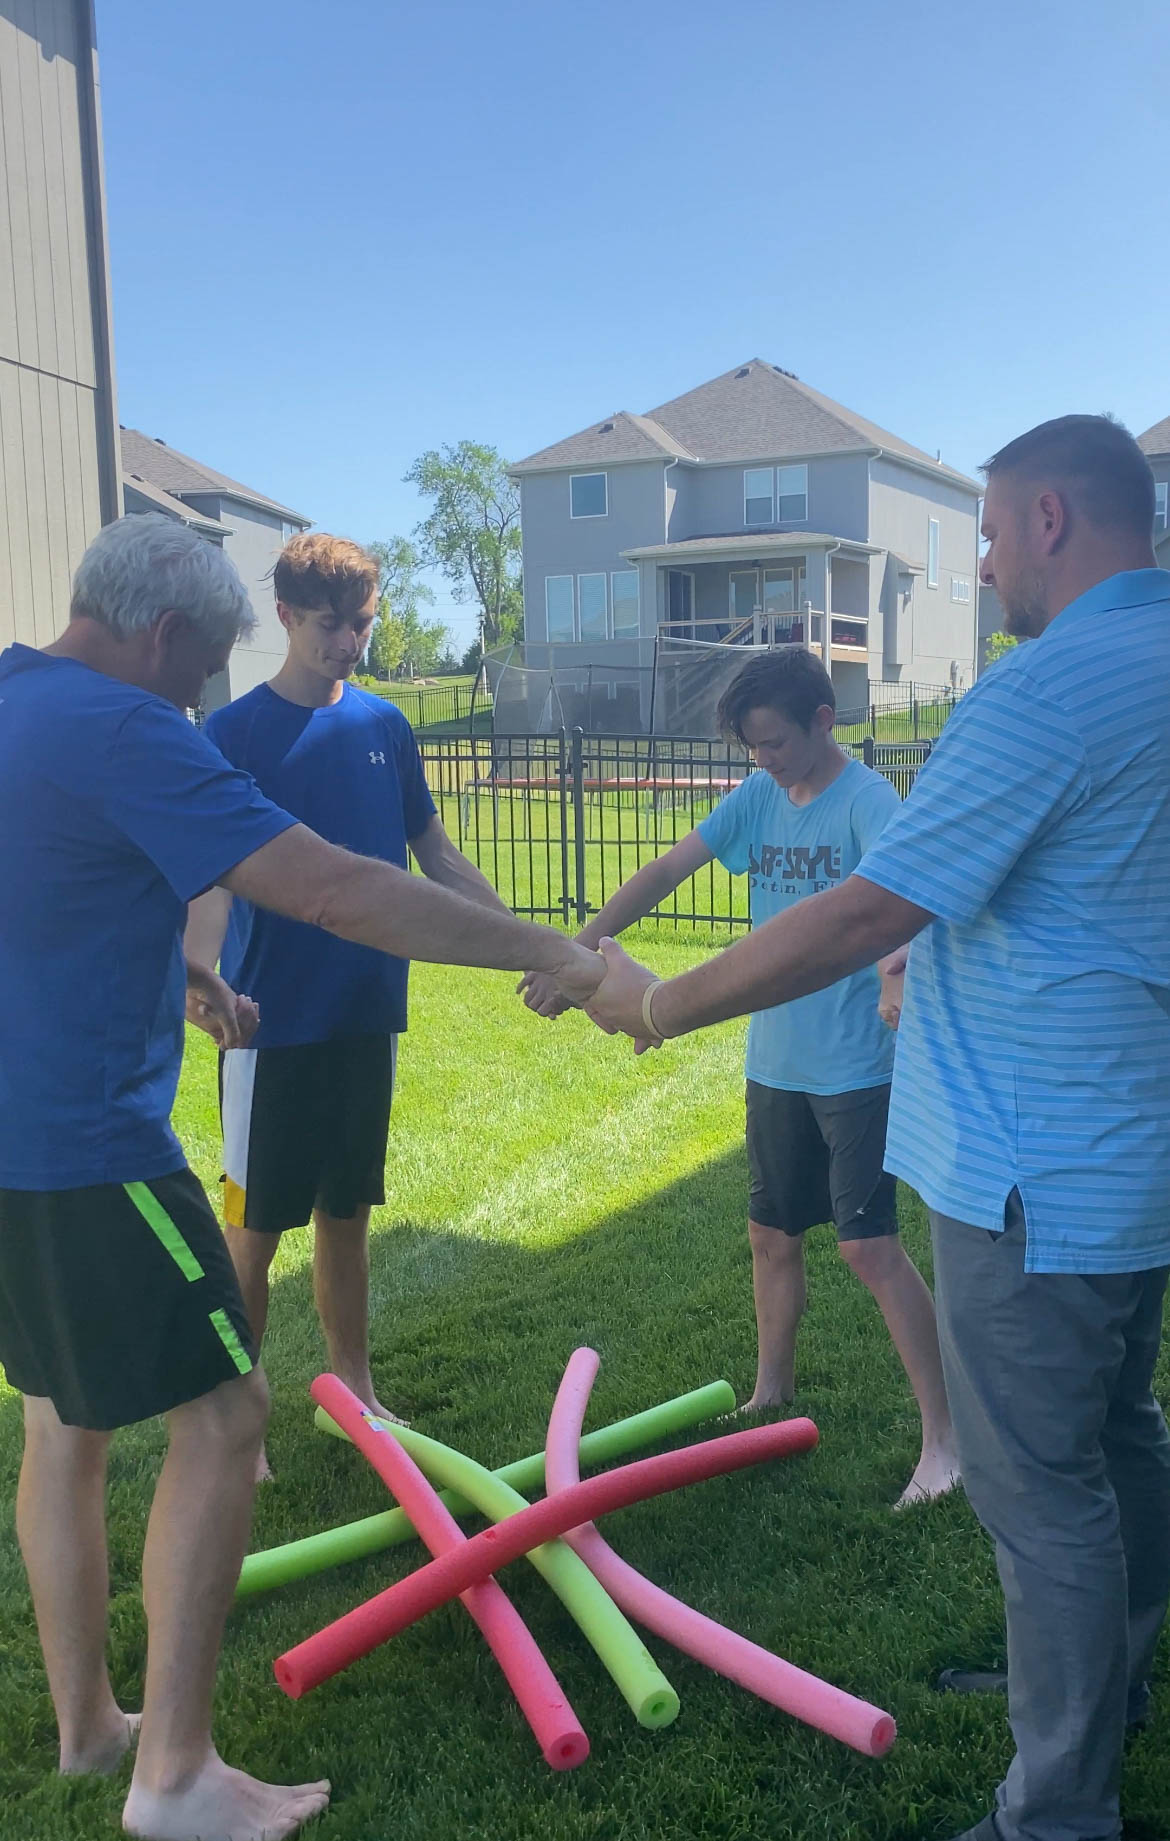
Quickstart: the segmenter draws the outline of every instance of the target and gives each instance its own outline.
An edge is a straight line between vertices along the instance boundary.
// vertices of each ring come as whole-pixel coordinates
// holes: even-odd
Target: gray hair
[[[155,512],[128,515],[104,527],[84,552],[74,577],[70,616],[94,619],[123,640],[150,629],[166,610],[180,611],[210,644],[219,646],[249,635],[258,624],[248,594],[233,563],[220,547],[173,518]]]

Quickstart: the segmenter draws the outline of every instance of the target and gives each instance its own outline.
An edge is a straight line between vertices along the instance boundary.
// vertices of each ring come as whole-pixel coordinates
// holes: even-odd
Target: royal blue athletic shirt
[[[426,830],[435,811],[410,723],[394,705],[347,684],[338,703],[315,710],[292,703],[264,684],[210,716],[205,732],[232,764],[250,773],[265,794],[333,844],[406,868],[408,842]],[[253,1047],[307,1045],[344,1036],[401,1032],[407,1025],[408,962],[235,900],[221,958],[223,978],[259,1004],[261,1021]]]
[[[186,1161],[169,1123],[181,1063],[186,979],[181,945],[187,902],[294,822],[219,754],[173,705],[76,662],[14,644],[0,656],[0,1155],[0,1188],[41,1191],[148,1180],[182,1169]]]
[[[752,924],[758,926],[809,896],[835,886],[849,876],[901,806],[896,791],[884,777],[854,759],[816,798],[799,807],[764,771],[753,772],[698,825],[700,836],[719,861],[734,874],[749,874]],[[826,1096],[889,1084],[894,1064],[894,1036],[877,1015],[880,983],[875,967],[868,967],[819,992],[753,1014],[749,1025],[746,1067],[747,1079],[780,1089]]]

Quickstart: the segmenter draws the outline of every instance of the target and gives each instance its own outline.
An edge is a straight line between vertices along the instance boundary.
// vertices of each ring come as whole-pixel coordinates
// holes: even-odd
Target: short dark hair
[[[1006,445],[988,460],[982,470],[988,480],[1006,474],[1063,487],[1078,510],[1092,525],[1119,528],[1143,537],[1152,537],[1155,508],[1155,486],[1149,463],[1127,428],[1109,415],[1070,415],[1044,422]]]
[[[716,713],[721,732],[746,746],[742,730],[743,720],[753,708],[767,707],[809,731],[816,709],[826,705],[835,711],[836,701],[831,678],[822,663],[802,645],[794,642],[751,658],[721,696]]]

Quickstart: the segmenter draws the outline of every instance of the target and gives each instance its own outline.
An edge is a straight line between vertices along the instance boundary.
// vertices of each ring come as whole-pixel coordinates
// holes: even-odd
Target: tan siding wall
[[[97,107],[87,0],[0,0],[0,511],[0,644],[14,638],[42,646],[60,632],[67,618],[71,572],[105,515],[117,514],[120,498],[108,459],[114,448],[113,385],[107,353],[105,256],[100,164],[93,138]]]

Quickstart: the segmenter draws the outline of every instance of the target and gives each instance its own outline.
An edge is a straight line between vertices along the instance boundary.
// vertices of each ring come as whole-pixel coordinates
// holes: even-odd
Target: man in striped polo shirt
[[[607,943],[608,975],[588,1009],[601,1024],[652,1042],[818,989],[912,939],[891,1107],[886,1164],[922,1194],[932,1213],[940,1338],[965,1487],[995,1545],[1007,1610],[1009,1712],[1017,1750],[992,1812],[958,1841],[1117,1841],[1124,1731],[1146,1719],[1150,1667],[1170,1592],[1170,1437],[1152,1388],[1170,1249],[1170,574],[1153,566],[1153,476],[1131,436],[1107,417],[1069,416],[1033,429],[988,462],[981,578],[998,589],[1008,631],[1027,641],[979,681],[953,718],[909,799],[848,881],[793,908],[696,970],[661,985]]]

